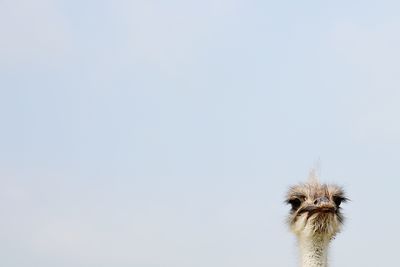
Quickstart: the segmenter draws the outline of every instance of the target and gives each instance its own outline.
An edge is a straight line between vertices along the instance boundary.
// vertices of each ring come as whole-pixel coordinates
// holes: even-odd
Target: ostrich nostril
[[[318,200],[315,200],[314,203],[314,205],[317,205],[318,204]]]

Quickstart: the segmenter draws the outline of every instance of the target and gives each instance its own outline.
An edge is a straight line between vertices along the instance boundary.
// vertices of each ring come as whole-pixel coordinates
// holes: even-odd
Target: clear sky
[[[0,5],[0,254],[1,267],[229,267],[296,266],[296,243],[284,224],[288,208],[282,203],[287,187],[306,178],[311,167],[320,159],[322,180],[344,185],[352,201],[343,207],[348,219],[344,230],[331,245],[331,266],[394,266],[398,264],[400,163],[400,34],[399,1],[253,1],[249,0],[155,1],[103,1],[1,0]]]

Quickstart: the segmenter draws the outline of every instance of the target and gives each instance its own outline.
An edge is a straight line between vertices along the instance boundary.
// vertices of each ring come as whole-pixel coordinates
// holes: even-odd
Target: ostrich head
[[[324,184],[319,183],[316,177],[312,175],[307,183],[304,183],[293,186],[288,191],[286,199],[286,203],[291,205],[291,209],[288,218],[288,223],[291,230],[299,237],[304,238],[320,238],[328,240],[332,239],[340,230],[344,219],[341,210],[341,203],[345,202],[348,200],[344,193],[342,188],[336,185]]]

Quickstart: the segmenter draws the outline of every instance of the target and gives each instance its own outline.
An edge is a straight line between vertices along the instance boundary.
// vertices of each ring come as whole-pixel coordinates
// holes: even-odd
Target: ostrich
[[[296,235],[300,249],[301,258],[300,261],[302,267],[324,267],[328,266],[327,261],[327,251],[330,242],[340,230],[344,219],[341,210],[340,205],[348,200],[342,188],[336,185],[320,184],[316,175],[315,171],[311,171],[309,179],[307,182],[290,187],[286,197],[286,203],[291,205],[291,209],[287,221],[292,232]]]

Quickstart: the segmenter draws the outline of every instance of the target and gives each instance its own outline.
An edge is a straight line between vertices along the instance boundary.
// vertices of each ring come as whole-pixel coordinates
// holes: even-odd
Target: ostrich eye
[[[333,201],[334,201],[337,207],[338,207],[342,204],[341,203],[346,201],[346,198],[338,196],[334,196],[336,197],[333,197]]]
[[[292,199],[288,200],[288,203],[292,206],[292,210],[294,211],[298,209],[299,208],[301,204],[301,200],[297,198]]]

